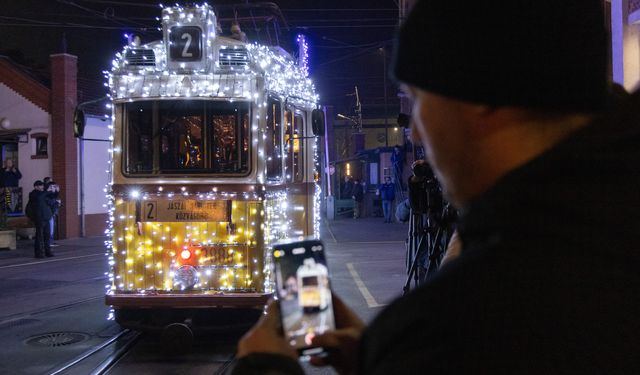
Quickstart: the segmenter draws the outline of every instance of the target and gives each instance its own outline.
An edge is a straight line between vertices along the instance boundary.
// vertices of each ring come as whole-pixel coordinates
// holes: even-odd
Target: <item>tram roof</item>
[[[308,106],[313,106],[319,101],[313,83],[305,70],[298,65],[291,55],[279,47],[267,46],[249,43],[222,36],[217,36],[207,40],[207,51],[201,62],[196,64],[171,61],[172,56],[168,49],[170,45],[166,40],[158,41],[142,45],[131,44],[126,46],[122,52],[116,55],[109,78],[109,84],[114,102],[155,98],[213,98],[239,100],[258,100],[261,94],[255,90],[259,81],[264,79],[264,89],[284,98],[289,98]]]

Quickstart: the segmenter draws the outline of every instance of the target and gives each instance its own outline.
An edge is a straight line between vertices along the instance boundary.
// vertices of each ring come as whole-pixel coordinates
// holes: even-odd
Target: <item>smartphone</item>
[[[311,341],[316,335],[335,329],[335,322],[330,285],[329,274],[324,251],[324,245],[320,240],[308,239],[309,240],[276,243],[273,247],[274,271],[278,299],[280,306],[282,327],[285,338],[302,355],[315,355],[323,352],[323,348],[312,347]]]

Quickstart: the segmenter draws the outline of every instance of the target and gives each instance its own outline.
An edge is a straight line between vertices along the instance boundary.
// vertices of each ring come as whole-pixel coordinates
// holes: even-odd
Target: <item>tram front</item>
[[[283,176],[287,172],[281,160],[286,158],[286,145],[282,146],[283,130],[269,104],[276,98],[280,102],[295,102],[310,113],[315,107],[313,88],[306,76],[291,60],[271,49],[216,35],[214,13],[208,5],[189,8],[175,7],[163,9],[163,40],[143,45],[134,39],[116,59],[109,80],[113,105],[113,134],[111,200],[110,285],[105,302],[113,306],[116,318],[121,325],[144,329],[163,316],[161,324],[193,320],[204,308],[261,308],[272,293],[270,244],[293,233],[307,235],[313,226],[306,223],[297,229],[287,212],[290,208],[286,178],[269,180],[268,171],[278,159]],[[308,212],[314,201],[304,198],[296,211]],[[313,161],[305,159],[304,165],[313,167]]]

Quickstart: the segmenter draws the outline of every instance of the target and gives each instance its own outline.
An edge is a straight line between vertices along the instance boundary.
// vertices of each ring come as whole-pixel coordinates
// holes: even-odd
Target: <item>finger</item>
[[[360,318],[343,302],[343,300],[334,293],[332,293],[332,298],[334,313],[336,321],[336,328],[343,328],[352,327],[360,330],[364,329],[364,324]]]
[[[341,341],[340,338],[341,334],[335,331],[333,332],[328,332],[324,334],[315,336],[312,340],[312,345],[320,347],[329,348],[338,347]]]
[[[265,311],[256,325],[266,329],[280,331],[280,310],[278,301],[271,299],[267,304]]]

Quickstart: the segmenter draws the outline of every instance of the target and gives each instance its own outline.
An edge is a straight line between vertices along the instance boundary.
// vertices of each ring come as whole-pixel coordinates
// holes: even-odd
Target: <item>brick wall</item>
[[[51,113],[52,117],[51,132],[51,147],[50,156],[52,160],[52,179],[61,186],[61,198],[63,204],[60,211],[59,232],[61,238],[71,238],[80,236],[80,219],[78,213],[78,178],[77,141],[74,137],[73,130],[73,116],[77,101],[77,57],[67,54],[56,54],[50,56],[51,68]]]

